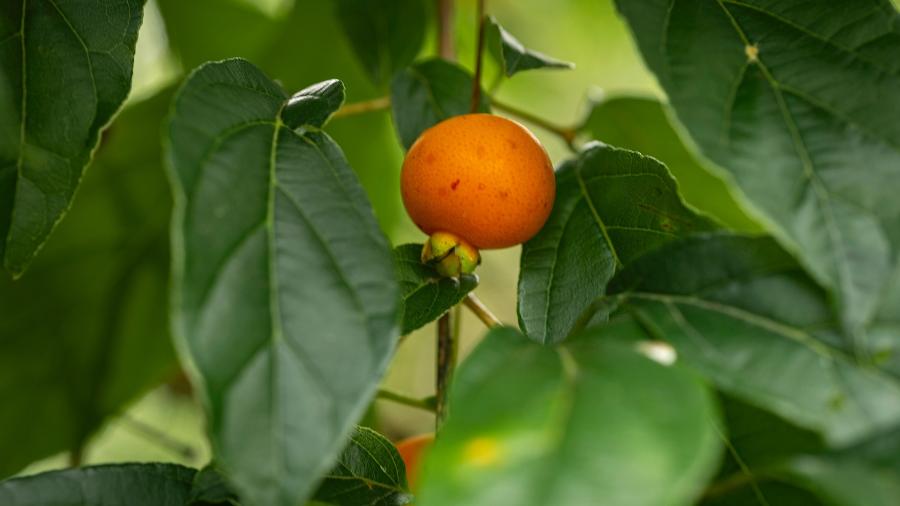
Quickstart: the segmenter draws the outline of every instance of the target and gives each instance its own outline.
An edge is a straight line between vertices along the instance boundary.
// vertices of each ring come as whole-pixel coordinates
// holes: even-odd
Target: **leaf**
[[[286,103],[282,112],[282,117],[285,123],[295,128],[303,126],[309,126],[315,128],[321,128],[336,110],[343,104],[345,97],[345,90],[342,82],[336,79],[332,79],[315,84],[296,93]]]
[[[416,502],[422,506],[515,504],[520,506],[556,504],[595,505],[600,497],[607,504],[672,505],[689,504],[715,468],[720,445],[711,421],[718,416],[710,395],[697,379],[682,369],[661,366],[610,340],[604,330],[592,331],[557,347],[545,347],[529,341],[512,329],[500,328],[492,330],[460,368],[451,395],[452,412],[425,463],[420,493]]]
[[[204,397],[210,417],[210,435],[218,462],[245,501],[256,505],[297,504],[311,493],[316,480],[333,464],[347,434],[372,397],[392,353],[397,333],[397,302],[399,298],[388,244],[377,226],[369,204],[336,144],[316,129],[290,129],[308,123],[293,117],[289,125],[281,114],[288,98],[279,87],[248,62],[237,59],[203,65],[190,76],[177,96],[168,135],[176,209],[173,226],[173,316],[175,332]]]
[[[338,0],[337,5],[338,17],[358,59],[374,82],[380,86],[389,82],[397,72],[404,68],[414,60],[423,44],[429,17],[428,4],[421,0]]]
[[[405,244],[394,249],[394,258],[403,301],[403,320],[401,334],[406,335],[438,318],[462,300],[466,295],[477,287],[479,278],[475,275],[462,275],[459,279],[440,277],[431,266],[424,265],[420,259],[422,244]]]
[[[900,185],[900,113],[900,69],[896,55],[900,52],[900,24],[897,12],[887,0],[867,2],[770,2],[726,0],[690,0],[686,1],[616,2],[631,27],[645,58],[667,92],[675,111],[706,157],[729,171],[750,202],[767,218],[767,226],[837,298],[845,327],[862,340],[860,328],[872,318],[900,247],[900,203],[893,190]]]
[[[677,185],[661,163],[638,153],[592,143],[575,159],[564,164],[557,172],[557,195],[551,215],[541,231],[522,246],[518,290],[518,309],[520,326],[530,338],[543,343],[558,342],[565,338],[592,301],[605,292],[606,283],[612,278],[618,266],[625,265],[642,254],[682,235],[717,228],[714,224],[686,207],[678,195]]]
[[[326,475],[312,499],[337,506],[397,506],[411,503],[413,497],[407,492],[406,471],[402,458],[394,446],[386,439],[375,431],[362,427],[357,427],[350,438],[350,442],[339,458],[336,468]]]
[[[848,338],[840,335],[840,326],[832,312],[825,292],[771,239],[724,235],[695,236],[662,248],[642,258],[611,280],[609,294],[622,294],[621,311],[635,316],[651,339],[666,340],[676,348],[679,358],[731,395],[764,408],[800,426],[820,432],[831,445],[845,445],[900,423],[900,384],[898,378],[847,352]]]
[[[24,277],[16,281],[0,278],[0,398],[4,399],[0,417],[0,477],[15,473],[31,462],[66,450],[80,448],[107,418],[120,412],[124,406],[171,374],[177,366],[168,333],[167,304],[169,190],[162,168],[160,139],[148,134],[159,129],[166,114],[172,93],[168,91],[126,108],[107,132],[107,139],[97,151],[94,167],[86,174],[66,220],[62,222]]]
[[[189,497],[186,503],[191,505],[226,504],[239,506],[240,502],[238,497],[230,488],[224,476],[213,465],[209,465],[195,473]]]
[[[394,123],[403,147],[408,149],[423,131],[449,117],[470,113],[473,83],[471,75],[459,65],[435,58],[409,66],[395,77],[391,86],[391,100]],[[478,112],[489,112],[489,102],[485,94],[481,92]]]
[[[592,104],[590,112],[580,130],[607,144],[636,151],[655,158],[664,163],[678,182],[679,192],[687,203],[705,214],[715,218],[729,228],[743,232],[762,232],[760,225],[747,216],[735,200],[727,183],[716,174],[711,173],[684,144],[670,123],[663,105],[653,97],[618,96]]]
[[[0,482],[0,502],[6,506],[112,506],[126,504],[130,506],[186,506],[195,470],[177,464],[127,464],[105,465],[49,472]]]
[[[573,63],[562,61],[528,49],[524,45],[501,26],[494,17],[490,16],[485,22],[486,37],[491,52],[501,65],[506,76],[510,77],[519,71],[543,68],[572,69],[576,66]]]
[[[143,0],[83,0],[78,2],[8,2],[0,17],[0,107],[5,112],[0,119],[0,251],[5,269],[15,277],[20,276],[69,208],[82,175],[98,143],[100,131],[110,122],[129,92],[136,39],[142,18]]]

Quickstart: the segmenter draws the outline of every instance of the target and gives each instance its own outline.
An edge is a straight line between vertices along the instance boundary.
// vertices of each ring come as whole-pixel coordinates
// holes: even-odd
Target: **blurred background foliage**
[[[0,425],[0,445],[0,455],[14,455],[0,475],[20,471],[20,463],[36,460],[24,473],[65,466],[73,457],[61,449],[84,444],[84,453],[73,458],[85,463],[162,460],[201,466],[209,460],[201,412],[176,364],[165,320],[170,197],[165,176],[160,133],[174,89],[191,69],[206,61],[240,56],[252,61],[291,92],[327,78],[343,79],[351,103],[387,95],[387,83],[374,85],[341,29],[336,0],[149,0],[136,54],[133,90],[125,108],[106,133],[69,214],[21,283],[0,278],[0,303],[6,316],[0,322],[0,394],[8,400]],[[704,171],[666,120],[659,87],[644,66],[611,0],[490,0],[489,13],[528,47],[576,64],[575,70],[526,72],[511,80],[499,80],[500,68],[487,58],[483,85],[495,98],[559,125],[575,127],[584,123],[579,139],[596,138],[614,145],[637,148],[666,162],[681,182],[686,200],[733,228],[753,232],[759,228],[735,203],[717,177]],[[369,194],[381,225],[394,244],[424,240],[403,211],[398,188],[403,152],[387,110],[335,119],[325,129],[340,144]],[[404,340],[385,383],[393,390],[420,397],[433,394],[434,326],[429,324]],[[515,302],[519,249],[485,252],[477,294],[505,323],[516,323]],[[433,429],[432,415],[379,401],[366,421],[393,439]],[[456,0],[456,54],[464,68],[474,67],[475,0]],[[556,136],[530,124],[557,164],[571,153]],[[466,311],[462,319],[462,353],[466,353],[482,333],[483,326]],[[435,29],[431,11],[420,58],[435,55]],[[47,298],[56,314],[29,312],[27,301]],[[133,391],[144,392],[137,400],[129,399]]]

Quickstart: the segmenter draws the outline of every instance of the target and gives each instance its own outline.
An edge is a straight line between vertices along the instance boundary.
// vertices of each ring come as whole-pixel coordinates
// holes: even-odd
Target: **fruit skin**
[[[453,233],[477,249],[497,249],[517,245],[533,237],[541,228],[551,212],[555,195],[555,177],[550,159],[538,140],[523,126],[508,119],[488,114],[469,114],[450,118],[426,130],[411,147],[404,161],[401,177],[401,192],[406,210],[416,225],[428,235],[441,231]]]
[[[423,458],[434,442],[434,433],[428,433],[407,438],[397,443],[396,447],[406,467],[407,479],[410,490],[415,491],[417,484]]]

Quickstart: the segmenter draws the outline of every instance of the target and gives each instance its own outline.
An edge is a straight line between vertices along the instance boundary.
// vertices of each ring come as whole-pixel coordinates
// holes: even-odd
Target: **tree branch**
[[[432,397],[421,399],[419,399],[407,396],[390,391],[381,389],[376,393],[376,398],[391,401],[399,404],[424,410],[431,412],[435,412],[435,399]]]
[[[480,103],[482,66],[485,30],[485,0],[477,0],[477,7],[476,12],[477,18],[476,22],[477,32],[477,42],[475,58],[475,70],[473,78],[472,94],[470,106],[470,113],[477,113]]]
[[[560,137],[573,152],[578,152],[574,142],[577,133],[577,129],[572,127],[564,127],[553,123],[545,119],[511,105],[499,101],[492,97],[491,104],[494,108],[517,117],[527,122],[537,126]]]
[[[463,300],[463,304],[469,309],[489,328],[491,328],[503,325],[501,321],[486,307],[474,293],[469,293]]]
[[[454,15],[454,0],[437,0],[437,14],[438,18],[437,29],[437,39],[438,55],[442,58],[449,61],[455,60],[455,46],[453,25]]]
[[[345,104],[332,115],[332,118],[341,118],[360,114],[388,109],[391,104],[389,95],[369,100]]]

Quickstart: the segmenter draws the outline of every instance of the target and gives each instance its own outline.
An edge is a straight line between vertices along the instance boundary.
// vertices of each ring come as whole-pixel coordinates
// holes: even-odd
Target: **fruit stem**
[[[463,300],[463,304],[469,309],[489,328],[491,328],[503,325],[501,321],[487,308],[474,293],[469,293]]]
[[[437,0],[437,8],[436,10],[438,18],[437,29],[437,39],[438,55],[442,58],[449,61],[455,60],[454,33],[453,27],[454,11],[454,0]]]
[[[391,104],[389,95],[373,99],[364,101],[345,104],[332,115],[332,118],[339,118],[388,109]]]
[[[478,112],[480,102],[482,66],[485,29],[485,0],[477,0],[477,7],[476,12],[477,18],[476,22],[477,30],[477,47],[475,57],[475,70],[473,78],[472,95],[470,107],[470,113],[474,113]]]
[[[436,432],[439,431],[448,414],[448,392],[455,364],[452,358],[456,355],[454,342],[451,330],[451,314],[448,310],[438,321],[437,328],[436,378]]]
[[[533,124],[558,136],[564,141],[571,151],[578,152],[574,143],[577,133],[577,129],[572,127],[566,127],[555,124],[545,119],[511,105],[498,101],[495,97],[491,97],[491,104],[494,108],[520,118],[525,121]]]
[[[391,401],[399,404],[424,410],[431,412],[435,412],[435,405],[434,398],[428,397],[430,398],[419,399],[411,397],[388,390],[381,389],[377,391],[376,398]]]

